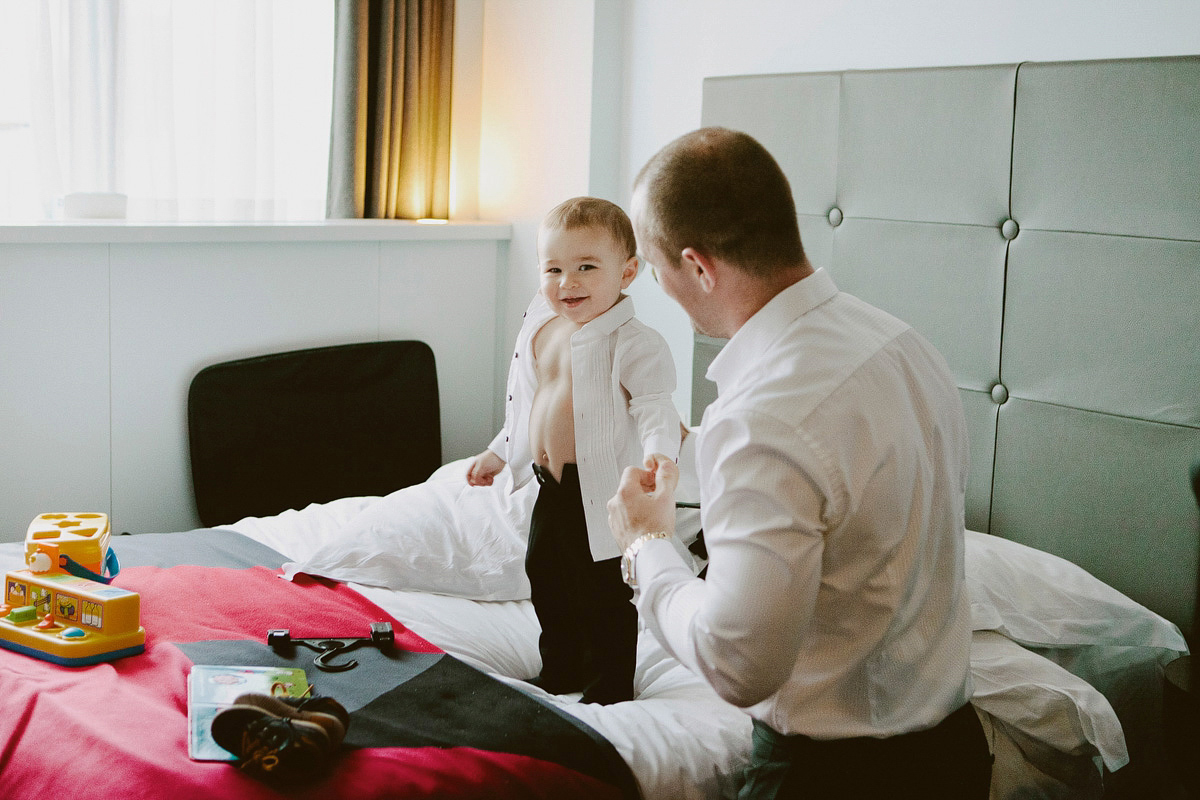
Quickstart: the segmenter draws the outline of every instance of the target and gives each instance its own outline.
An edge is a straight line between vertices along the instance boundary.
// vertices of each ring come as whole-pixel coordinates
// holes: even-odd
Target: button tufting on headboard
[[[972,444],[965,519],[971,527],[1060,555],[1185,628],[1192,624],[1200,517],[1180,475],[1200,451],[1200,271],[1200,139],[1200,56],[706,78],[702,122],[745,130],[772,150],[793,187],[805,250],[815,266],[826,267],[840,289],[894,314],[931,341],[945,357],[959,387]],[[695,339],[693,420],[716,392],[702,377],[720,342]],[[842,202],[854,212],[847,226]]]

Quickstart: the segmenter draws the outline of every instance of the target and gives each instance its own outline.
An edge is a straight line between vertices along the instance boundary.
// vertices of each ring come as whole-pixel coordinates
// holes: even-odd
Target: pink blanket
[[[296,647],[289,664],[305,667],[318,693],[337,698],[351,710],[351,728],[334,767],[324,779],[289,796],[320,798],[612,798],[636,796],[630,774],[605,740],[559,713],[442,653],[346,586],[313,580],[283,581],[275,569],[179,566],[126,568],[114,583],[140,593],[147,640],[145,653],[85,668],[63,667],[0,649],[0,798],[34,797],[49,800],[89,797],[199,799],[276,797],[277,793],[228,763],[191,761],[187,754],[187,673],[200,653],[207,663],[285,663],[264,644],[268,628],[289,628],[293,636],[366,636],[371,622],[390,621],[396,633],[396,652],[388,656],[365,646],[350,654],[361,666],[335,676],[311,669],[312,651]]]

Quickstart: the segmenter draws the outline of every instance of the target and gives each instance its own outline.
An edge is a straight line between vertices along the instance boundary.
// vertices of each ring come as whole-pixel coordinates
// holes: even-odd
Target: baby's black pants
[[[539,644],[543,665],[536,684],[554,694],[583,691],[583,702],[612,703],[632,699],[637,637],[637,611],[631,601],[632,591],[621,579],[619,557],[595,562],[591,554],[576,464],[565,464],[560,481],[556,481],[547,469],[533,465],[540,489],[532,514],[525,568],[530,581],[532,603],[542,628]]]

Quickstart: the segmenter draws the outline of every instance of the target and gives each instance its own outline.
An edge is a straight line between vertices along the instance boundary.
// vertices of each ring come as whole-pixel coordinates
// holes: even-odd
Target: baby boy
[[[553,694],[583,691],[583,702],[611,703],[632,699],[638,617],[620,573],[620,553],[608,527],[606,501],[616,493],[622,470],[655,453],[679,456],[681,422],[671,397],[675,387],[674,361],[663,337],[634,317],[633,300],[622,293],[638,274],[636,245],[630,220],[618,206],[598,198],[580,197],[561,203],[544,218],[538,234],[540,289],[526,312],[509,372],[504,430],[468,465],[468,483],[487,486],[507,464],[513,470],[514,488],[534,477],[541,483],[531,520],[526,563],[534,609],[541,625],[542,671],[533,682]]]

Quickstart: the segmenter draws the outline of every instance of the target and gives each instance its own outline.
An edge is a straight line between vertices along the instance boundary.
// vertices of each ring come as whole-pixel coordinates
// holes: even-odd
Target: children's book
[[[211,721],[219,711],[231,705],[238,696],[247,693],[300,697],[309,693],[309,685],[304,670],[299,668],[205,665],[193,665],[188,676],[188,692],[189,758],[203,761],[232,761],[237,757],[216,743],[211,736]]]

